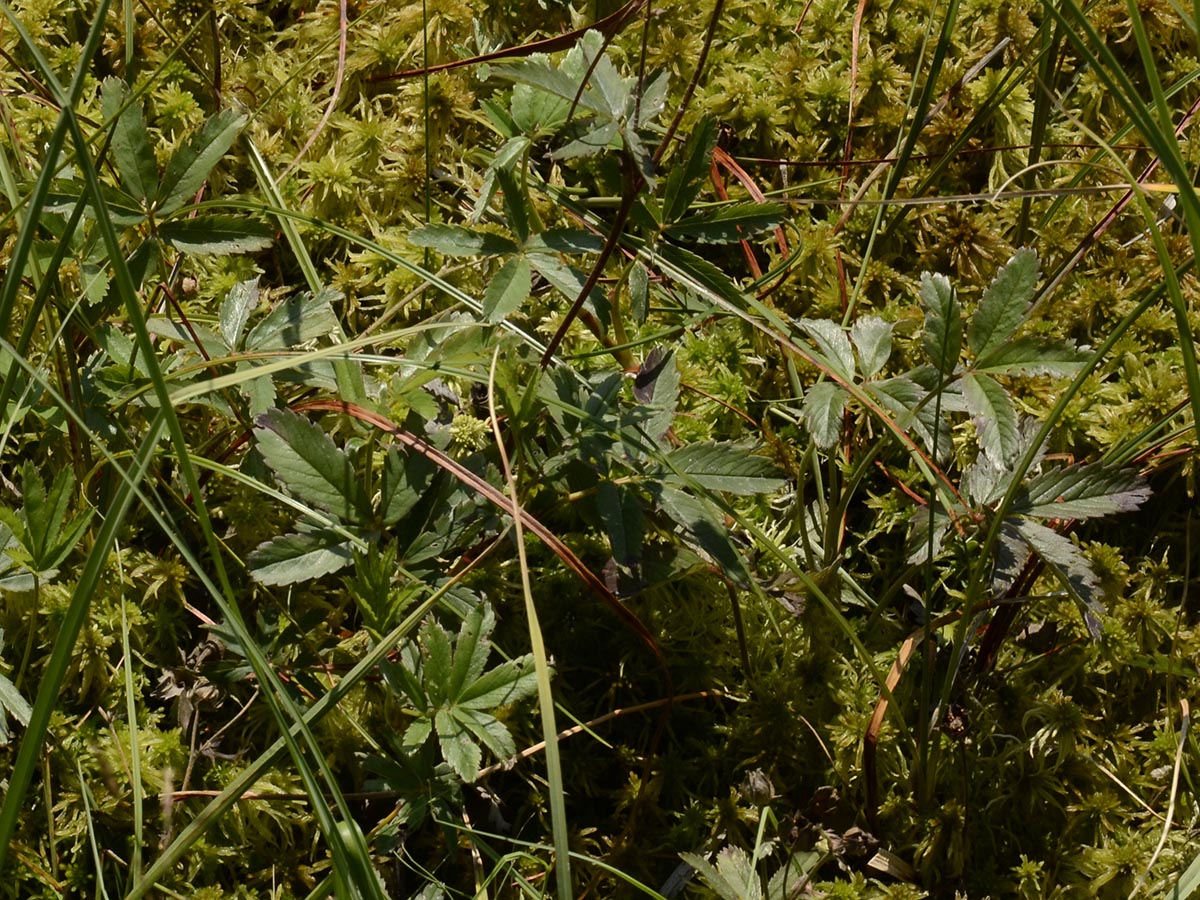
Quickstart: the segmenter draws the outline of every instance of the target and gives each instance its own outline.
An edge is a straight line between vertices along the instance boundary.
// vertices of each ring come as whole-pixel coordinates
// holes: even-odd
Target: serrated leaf
[[[423,454],[415,453],[405,456],[394,447],[390,447],[384,462],[380,491],[379,512],[384,524],[390,526],[396,524],[412,510],[430,486],[438,465]]]
[[[118,226],[125,227],[142,224],[147,217],[139,201],[120,189],[101,183],[100,192],[109,221]],[[70,215],[82,196],[80,188],[70,182],[57,182],[49,193],[43,206],[44,211],[66,216]],[[84,215],[94,219],[96,215],[96,209],[89,194],[85,201]]]
[[[774,492],[785,483],[780,471],[774,462],[766,457],[752,453],[749,445],[735,443],[702,441],[676,448],[666,455],[666,460],[671,469],[704,488],[746,495]]]
[[[634,323],[638,325],[644,324],[648,315],[649,297],[649,272],[645,265],[639,261],[634,261],[629,275],[630,309]]]
[[[722,269],[702,257],[679,245],[670,243],[660,243],[656,248],[658,257],[669,265],[663,267],[664,274],[674,277],[671,267],[678,269],[684,276],[716,294],[724,300],[739,306],[744,303],[744,296],[740,289]]]
[[[273,242],[273,231],[264,225],[243,217],[206,215],[163,222],[158,229],[158,236],[182,252],[199,255],[251,253],[269,248]]]
[[[480,677],[485,667],[489,651],[488,640],[495,624],[495,616],[489,605],[479,604],[464,619],[456,640],[455,650],[448,683],[448,696],[457,700],[465,685],[470,684]]]
[[[221,336],[230,350],[236,350],[241,334],[250,315],[259,303],[258,276],[254,278],[240,282],[231,288],[222,304],[219,314],[219,325]]]
[[[923,346],[929,359],[938,370],[944,373],[952,372],[958,363],[962,340],[962,328],[961,311],[954,290],[946,276],[927,272],[921,275],[920,293],[925,309]]]
[[[566,122],[571,103],[569,99],[534,87],[525,83],[519,83],[513,86],[510,109],[512,123],[527,134],[537,134],[544,131],[551,131]]]
[[[999,384],[987,376],[969,372],[963,379],[963,391],[968,411],[975,424],[980,445],[983,451],[998,468],[1007,468],[1016,460],[1021,444],[1017,413],[1008,392]]]
[[[918,565],[926,563],[932,559],[936,559],[941,550],[945,538],[952,524],[952,519],[944,508],[936,506],[931,513],[928,508],[921,508],[912,513],[909,519],[909,531],[906,538],[906,560],[911,564]]]
[[[866,316],[856,321],[850,328],[850,339],[858,352],[859,366],[864,378],[869,378],[880,372],[890,357],[892,350],[892,338],[893,324],[875,316]]]
[[[246,115],[226,108],[213,116],[175,152],[168,164],[158,191],[157,211],[161,215],[168,215],[179,208],[197,193],[212,169],[229,149],[247,120]]]
[[[702,881],[723,900],[762,900],[762,886],[752,858],[748,852],[737,846],[727,846],[718,852],[715,866],[696,854],[680,853],[681,857],[700,874]]]
[[[489,322],[499,322],[518,309],[530,296],[532,285],[532,274],[529,260],[521,255],[508,260],[492,279],[485,290],[483,298],[483,312],[485,320]]]
[[[799,323],[800,327],[813,339],[829,367],[837,376],[846,381],[852,381],[855,375],[856,367],[852,345],[844,330],[837,323],[823,319],[802,319]]]
[[[728,530],[722,521],[708,505],[681,490],[663,484],[658,486],[656,494],[660,505],[664,512],[681,527],[697,548],[709,556],[735,584],[741,587],[748,587],[750,582],[749,572],[729,536]]]
[[[884,380],[865,383],[864,389],[895,415],[895,421],[901,428],[915,432],[931,452],[935,451],[938,461],[944,460],[953,448],[953,443],[950,424],[945,415],[937,416],[937,404],[932,400],[926,400],[930,392],[909,378],[902,375]],[[944,403],[944,412],[950,409],[950,403]]]
[[[410,244],[419,247],[428,247],[448,256],[460,257],[465,256],[497,255],[518,253],[519,248],[513,241],[506,237],[485,231],[467,228],[463,226],[444,224],[429,224],[417,228],[410,232],[408,238]]]
[[[247,352],[290,349],[312,340],[328,335],[337,329],[338,321],[330,302],[342,295],[338,292],[324,287],[315,295],[303,291],[284,300],[250,331],[245,340],[245,348]]]
[[[598,126],[585,130],[581,135],[553,152],[550,157],[557,160],[578,158],[595,154],[615,145],[616,140],[620,134],[620,125],[615,122],[608,122]]]
[[[1070,342],[1049,340],[1033,337],[1026,337],[1008,341],[975,362],[971,369],[976,372],[997,375],[1049,375],[1062,377],[1076,374],[1085,363],[1089,355],[1087,351],[1076,347]]]
[[[576,300],[586,283],[587,277],[583,272],[564,263],[557,255],[535,252],[530,252],[527,257],[533,268],[572,303]],[[593,312],[606,328],[612,322],[608,299],[598,287],[593,287],[585,304],[588,309]]]
[[[620,565],[628,569],[634,567],[641,561],[644,530],[644,518],[641,503],[635,493],[626,485],[618,485],[606,480],[597,485],[596,506],[610,543],[612,557]]]
[[[1022,323],[1033,297],[1039,273],[1039,265],[1036,251],[1023,247],[1015,253],[998,273],[987,289],[970,323],[967,339],[969,347],[977,358],[986,355],[1008,340]]]
[[[644,86],[640,100],[639,118],[635,124],[637,128],[643,127],[660,114],[665,108],[668,94],[669,82],[669,74],[664,70],[659,70]]]
[[[585,89],[580,97],[579,92],[579,82],[575,77],[548,64],[544,56],[533,56],[525,60],[513,61],[501,61],[493,67],[492,72],[499,77],[539,89],[571,103],[579,96],[579,106],[592,112],[601,113],[607,112],[603,103],[593,91]]]
[[[450,689],[450,679],[453,653],[448,632],[435,622],[429,622],[421,629],[420,642],[424,658],[424,686],[431,705],[435,707],[444,706],[454,699]]]
[[[124,81],[111,76],[103,82],[101,90],[101,107],[105,119],[110,122],[116,119],[110,148],[124,187],[131,196],[144,203],[153,199],[157,195],[158,172],[140,102],[131,103],[117,118],[117,112],[130,96],[130,91]]]
[[[1087,464],[1051,469],[1030,480],[1018,493],[1011,508],[1011,513],[1039,518],[1058,518],[1081,519],[1137,510],[1150,495],[1149,487],[1141,476],[1131,471],[1116,469],[1099,464]]]
[[[716,146],[717,134],[715,122],[711,117],[706,116],[698,123],[680,152],[671,158],[671,166],[663,187],[663,221],[673,223],[687,212],[709,174],[711,156]]]
[[[831,382],[821,382],[812,386],[806,393],[803,406],[805,423],[817,446],[823,450],[828,450],[837,444],[841,434],[845,405],[849,395],[841,386]]]
[[[673,351],[656,346],[648,353],[635,378],[633,392],[635,399],[649,407],[650,413],[644,424],[645,432],[654,440],[660,439],[672,426],[678,402],[680,378],[677,368]]]
[[[4,718],[2,712],[14,717],[22,726],[28,726],[32,713],[32,708],[13,684],[7,677],[0,675],[0,718]],[[7,732],[0,741],[0,746],[7,744]]]
[[[1098,615],[1104,611],[1100,603],[1099,579],[1088,560],[1070,538],[1028,519],[1014,519],[1005,522],[1004,529],[1010,528],[1037,553],[1079,603],[1086,625],[1093,639],[1100,639],[1101,633]]]
[[[602,237],[591,232],[576,228],[553,228],[530,236],[525,243],[525,250],[532,251],[578,254],[591,254],[598,253],[603,249],[604,241]]]
[[[703,243],[731,243],[743,240],[757,233],[775,227],[783,218],[784,208],[776,203],[759,203],[743,202],[719,206],[709,210],[693,214],[665,226],[664,233],[675,239],[688,239]]]
[[[249,554],[248,563],[251,576],[258,583],[270,586],[284,586],[325,576],[341,569],[353,562],[352,542],[332,530],[318,529],[312,531],[282,535],[261,544]]]
[[[452,709],[451,715],[484,746],[501,760],[508,760],[516,754],[516,746],[511,734],[505,725],[491,714],[458,705]]]
[[[425,743],[432,732],[432,720],[424,716],[413,721],[404,732],[401,745],[404,749],[416,749]]]
[[[478,776],[482,755],[478,746],[460,723],[456,722],[447,710],[438,710],[435,714],[434,721],[438,736],[440,749],[445,760],[466,783],[472,783]]]
[[[457,699],[457,706],[475,709],[492,709],[511,704],[537,693],[537,677],[533,665],[533,654],[527,654],[521,658],[504,663],[483,674],[465,687]]]
[[[300,500],[329,512],[343,521],[354,522],[363,520],[364,504],[357,474],[350,459],[321,428],[289,410],[271,409],[257,417],[255,431],[258,449],[281,483]]]

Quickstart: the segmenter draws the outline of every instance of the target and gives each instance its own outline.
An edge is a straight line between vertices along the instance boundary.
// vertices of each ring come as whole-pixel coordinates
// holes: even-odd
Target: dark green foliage
[[[1187,711],[1200,645],[1192,610],[1194,450],[1197,207],[1189,131],[1173,132],[1195,98],[1194,26],[1172,5],[896,4],[855,9],[840,1],[646,5],[608,39],[597,31],[421,78],[393,74],[569,33],[620,3],[179,4],[151,0],[87,17],[70,5],[25,3],[3,8],[0,168],[0,754],[0,896],[405,896],[662,895],[734,898],[1164,896],[1194,885],[1195,747]],[[1159,159],[1130,204],[1109,215],[1123,185]],[[560,730],[561,775],[544,761],[544,728]],[[523,513],[518,548],[509,473]],[[562,825],[575,856],[566,885]]]

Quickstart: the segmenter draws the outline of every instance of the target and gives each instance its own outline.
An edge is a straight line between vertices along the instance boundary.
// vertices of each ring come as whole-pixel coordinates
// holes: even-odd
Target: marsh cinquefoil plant
[[[150,0],[80,17],[75,7],[19,2],[2,8],[0,207],[0,577],[3,890],[18,896],[417,896],[680,891],[727,896],[1126,896],[1183,871],[1195,806],[1187,776],[1195,758],[1174,707],[1195,682],[1196,629],[1187,599],[1193,401],[1191,243],[1200,232],[1187,146],[1174,138],[1195,82],[1191,22],[1167,6],[960,2],[935,12],[907,0],[850,14],[843,3],[594,4],[603,36],[563,3],[308,4],[217,2],[197,11]],[[1164,234],[1128,200],[1112,205],[1107,173],[1175,194],[1190,231]],[[770,801],[735,788],[749,770],[770,773]],[[500,58],[400,77],[478,51]],[[542,28],[561,56],[517,46]]]

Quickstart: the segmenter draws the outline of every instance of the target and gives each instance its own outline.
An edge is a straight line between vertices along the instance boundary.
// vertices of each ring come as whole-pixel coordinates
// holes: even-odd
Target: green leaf
[[[423,454],[415,453],[404,455],[396,447],[389,447],[384,464],[380,492],[379,511],[384,524],[390,526],[396,524],[412,510],[431,485],[433,477],[437,470],[437,465]]]
[[[660,347],[655,347],[646,355],[634,380],[633,393],[635,400],[647,406],[650,413],[643,426],[651,439],[658,440],[672,427],[678,402],[680,378],[673,351]]]
[[[647,318],[649,307],[649,272],[645,265],[639,261],[634,261],[629,274],[629,284],[631,315],[635,324],[640,325],[644,324]]]
[[[976,373],[967,373],[963,379],[963,391],[968,411],[974,421],[982,450],[998,468],[1007,468],[1014,463],[1021,448],[1020,434],[1016,409],[1006,390],[992,378]]]
[[[597,487],[596,497],[597,509],[610,542],[612,557],[621,566],[629,569],[641,562],[644,530],[644,517],[641,503],[635,493],[626,485],[619,485],[604,479]]]
[[[709,174],[711,157],[716,145],[717,133],[715,122],[711,117],[706,116],[698,123],[680,152],[672,157],[669,173],[663,185],[663,222],[674,223],[687,212]]]
[[[246,115],[226,108],[210,118],[171,158],[159,187],[156,208],[160,215],[168,215],[178,209],[198,192],[211,170],[229,149],[247,120]]]
[[[429,224],[417,228],[410,232],[408,239],[411,244],[418,247],[427,247],[451,257],[512,254],[518,252],[518,246],[508,238],[490,232],[467,228],[463,226],[444,224]]]
[[[929,398],[929,392],[910,378],[902,375],[884,380],[865,383],[864,389],[895,415],[896,424],[906,430],[911,430],[919,436],[932,453],[935,449],[938,461],[944,460],[954,447],[950,425],[946,416],[938,416],[935,402]]]
[[[869,378],[880,372],[890,357],[892,350],[892,338],[893,324],[875,316],[867,316],[855,321],[850,330],[850,338],[858,352],[859,366],[865,378]]]
[[[972,371],[994,375],[1034,375],[1069,376],[1079,371],[1088,359],[1088,352],[1065,341],[1054,341],[1033,337],[1026,337],[1008,341],[975,362]]]
[[[1039,265],[1036,252],[1024,247],[1016,252],[996,276],[986,291],[971,321],[967,337],[968,345],[977,358],[986,355],[1008,340],[1022,323],[1031,302],[1039,274]]]
[[[1103,611],[1100,602],[1100,580],[1085,556],[1070,538],[1035,522],[1020,517],[1004,522],[1003,531],[1015,534],[1035,552],[1051,570],[1080,606],[1086,626],[1094,639],[1099,639],[1101,632],[1097,615]]]
[[[284,586],[321,577],[337,571],[353,562],[352,542],[332,530],[318,529],[306,532],[281,535],[261,544],[249,554],[248,563],[251,576],[258,583],[270,586]]]
[[[115,225],[123,228],[138,225],[145,221],[147,216],[139,201],[122,190],[103,183],[100,186],[100,193],[106,208],[109,220]],[[71,182],[59,182],[49,193],[43,208],[46,212],[67,216],[71,214],[81,197],[80,189]],[[84,215],[94,219],[97,212],[91,203],[85,203]]]
[[[250,331],[245,340],[245,350],[251,352],[289,349],[327,335],[337,330],[338,322],[330,301],[341,297],[341,293],[329,288],[324,288],[314,295],[303,291],[284,300]]]
[[[158,236],[182,252],[196,255],[230,254],[256,252],[269,248],[273,241],[273,232],[264,225],[244,217],[207,215],[164,222],[159,225]]]
[[[457,722],[473,735],[479,743],[486,747],[500,760],[511,759],[516,753],[516,747],[512,736],[507,727],[493,715],[458,705],[451,710],[451,714]]]
[[[529,260],[522,255],[508,260],[496,274],[486,288],[483,298],[483,315],[488,322],[500,322],[521,306],[530,295],[532,287],[532,274]]]
[[[534,670],[532,653],[507,662],[485,673],[467,685],[457,698],[457,706],[472,709],[493,709],[511,704],[537,693],[537,678]]]
[[[1011,508],[1011,513],[1041,518],[1082,519],[1136,510],[1150,495],[1150,490],[1144,479],[1135,472],[1108,467],[1101,464],[1088,464],[1055,468],[1034,477],[1018,493]]]
[[[219,325],[221,336],[230,350],[236,350],[243,330],[253,310],[257,307],[259,300],[258,277],[240,282],[231,288],[222,304],[219,314]]]
[[[845,381],[852,381],[856,370],[853,349],[845,331],[837,324],[827,319],[804,319],[799,322],[800,327],[813,339],[832,372]]]
[[[21,517],[24,522],[23,535],[14,530],[30,558],[29,563],[34,573],[45,574],[54,570],[71,552],[80,540],[91,518],[91,510],[66,524],[66,516],[74,493],[75,481],[73,470],[69,467],[61,467],[48,491],[36,467],[27,461],[22,468],[22,498]]]
[[[425,743],[432,732],[432,719],[423,717],[415,720],[408,726],[403,736],[401,746],[406,749],[416,749]]]
[[[663,232],[673,239],[691,239],[701,243],[733,243],[747,238],[759,232],[775,227],[783,218],[784,208],[776,203],[758,203],[742,202],[719,206],[687,217],[667,225]]]
[[[944,373],[952,372],[958,363],[962,340],[962,328],[961,311],[955,292],[948,279],[943,275],[926,272],[921,275],[920,293],[925,309],[925,327],[923,337],[923,345],[929,359],[938,370]]]
[[[602,237],[586,230],[575,228],[552,228],[531,236],[524,244],[526,250],[533,251],[575,254],[597,254],[603,249],[604,241]]]
[[[721,297],[724,300],[740,307],[744,304],[745,299],[741,290],[722,269],[702,257],[679,245],[668,243],[660,243],[656,248],[658,256],[669,265],[679,269],[682,274]],[[670,267],[665,271],[670,276]]]
[[[118,117],[118,110],[129,99],[130,91],[124,81],[111,76],[103,82],[101,90],[101,108],[106,121],[116,120],[110,147],[120,175],[122,184],[131,196],[146,204],[156,197],[158,185],[158,172],[140,102],[130,104]]]
[[[0,674],[0,747],[8,746],[10,734],[8,719],[9,714],[24,726],[27,726],[32,713],[32,709],[8,678]]]
[[[329,512],[343,521],[354,522],[364,520],[364,502],[357,474],[350,459],[321,428],[289,410],[271,409],[257,417],[255,431],[258,449],[279,480],[291,493],[304,502]]]
[[[515,126],[528,135],[553,132],[557,128],[565,123],[571,106],[571,101],[564,97],[536,88],[529,84],[519,83],[513,86],[511,104],[511,120]],[[528,138],[522,139],[528,144]]]
[[[749,445],[726,442],[710,442],[706,441],[689,444],[673,450],[665,456],[671,469],[704,488],[738,494],[749,495],[774,492],[785,483],[780,471],[774,462],[766,457],[752,453]]]
[[[447,696],[456,699],[460,697],[464,687],[478,679],[484,670],[489,652],[488,640],[495,624],[495,616],[490,606],[479,604],[465,617],[456,640],[454,655],[448,679]]]
[[[620,134],[620,127],[618,123],[609,122],[586,131],[580,136],[557,149],[551,154],[551,158],[556,160],[577,158],[596,154],[616,145],[616,140]]]
[[[569,104],[573,102],[578,94],[579,81],[567,73],[548,65],[545,57],[534,55],[525,60],[513,61],[500,61],[492,67],[492,73],[499,77],[536,88],[564,100]],[[578,102],[582,108],[592,112],[606,112],[602,103],[594,92],[585,89]]]
[[[470,735],[460,723],[446,710],[438,710],[435,714],[434,722],[438,735],[440,748],[446,761],[465,783],[471,783],[478,777],[482,755],[478,745],[472,740]]]
[[[655,492],[662,510],[682,528],[695,547],[709,556],[737,586],[745,588],[750,585],[750,574],[729,536],[729,532],[721,517],[717,516],[709,505],[682,491],[664,484],[655,486]]]
[[[424,658],[424,687],[431,706],[436,707],[447,705],[455,699],[450,687],[451,669],[453,651],[447,631],[435,622],[429,622],[421,629],[420,642]]]
[[[572,302],[576,300],[586,283],[587,276],[577,268],[567,265],[557,256],[544,253],[530,252],[527,257],[534,270],[540,274],[557,290]],[[611,319],[608,299],[598,287],[592,287],[585,305],[607,327]]]
[[[715,867],[697,854],[681,853],[681,857],[700,874],[702,881],[723,900],[762,900],[762,886],[753,859],[747,851],[735,846],[727,846],[717,853],[717,863]]]
[[[803,408],[805,423],[817,446],[823,450],[829,450],[837,444],[842,431],[845,405],[849,395],[841,386],[831,382],[819,382],[811,387],[806,393]]]

